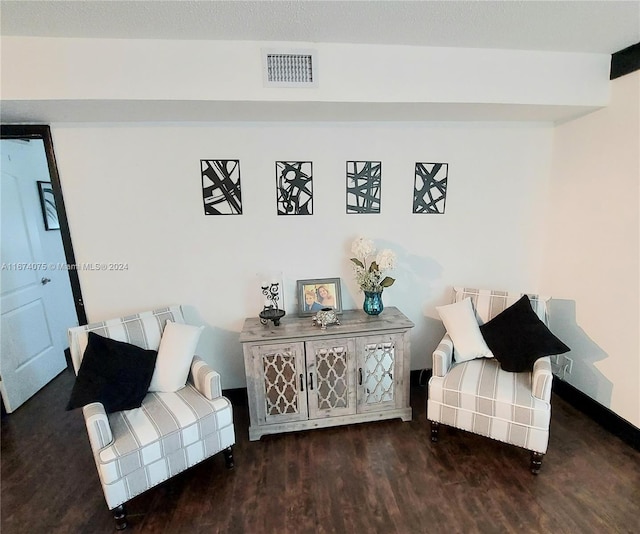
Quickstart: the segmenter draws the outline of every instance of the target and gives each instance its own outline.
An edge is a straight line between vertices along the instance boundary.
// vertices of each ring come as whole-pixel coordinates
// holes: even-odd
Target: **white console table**
[[[360,310],[345,311],[340,316],[340,325],[330,325],[325,330],[312,325],[311,317],[284,316],[279,326],[262,325],[258,317],[246,319],[240,337],[243,349],[250,417],[249,438],[255,441],[268,434],[395,418],[410,421],[412,416],[409,394],[410,354],[410,329],[415,325],[395,307],[386,307],[381,315],[371,317]]]

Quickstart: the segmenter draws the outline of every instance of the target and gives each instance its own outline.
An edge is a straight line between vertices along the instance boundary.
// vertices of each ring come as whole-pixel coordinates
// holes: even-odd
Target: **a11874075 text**
[[[74,264],[61,263],[31,262],[8,262],[1,264],[1,270],[5,271],[26,271],[30,270],[39,271],[69,271],[73,270],[78,271],[125,271],[129,269],[128,263],[118,262],[86,262]]]

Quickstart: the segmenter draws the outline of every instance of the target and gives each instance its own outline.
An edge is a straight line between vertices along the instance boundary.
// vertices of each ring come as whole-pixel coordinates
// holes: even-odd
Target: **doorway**
[[[87,324],[77,272],[67,267],[75,266],[75,262],[49,126],[2,125],[1,133],[2,179],[2,283],[0,289],[1,344],[0,367],[0,390],[4,407],[9,414],[66,368],[65,350],[68,346],[66,339],[66,328],[80,324]]]

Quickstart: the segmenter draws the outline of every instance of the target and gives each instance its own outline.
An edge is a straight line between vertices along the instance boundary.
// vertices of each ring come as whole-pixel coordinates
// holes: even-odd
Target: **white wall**
[[[385,305],[396,305],[417,324],[412,333],[412,369],[431,367],[430,355],[444,331],[433,306],[448,300],[451,284],[531,291],[537,290],[542,232],[541,220],[550,165],[552,129],[550,125],[515,123],[222,123],[216,124],[52,125],[52,132],[77,262],[127,262],[128,271],[110,272],[80,271],[79,277],[90,322],[172,303],[188,305],[193,319],[209,325],[198,351],[223,374],[225,388],[241,387],[245,383],[239,334],[245,317],[255,316],[263,304],[258,285],[264,273],[283,273],[286,311],[294,313],[296,279],[340,276],[343,286],[343,308],[360,308],[362,299],[353,280],[349,261],[351,240],[361,233],[372,238],[381,246],[392,248],[399,255],[396,284],[384,293]],[[243,216],[204,216],[199,160],[208,158],[240,159]],[[275,160],[313,160],[314,214],[310,216],[276,216]],[[346,215],[345,210],[345,160],[382,160],[382,213],[378,215]],[[449,163],[449,180],[445,215],[412,215],[413,172],[416,161]]]
[[[573,372],[565,378],[568,382],[640,428],[640,349],[638,327],[640,323],[639,305],[640,175],[640,71],[613,80],[611,102],[607,108],[557,127],[554,133],[552,174],[548,207],[548,229],[541,285],[556,297],[554,323],[559,335],[574,350],[568,355],[574,359]]]

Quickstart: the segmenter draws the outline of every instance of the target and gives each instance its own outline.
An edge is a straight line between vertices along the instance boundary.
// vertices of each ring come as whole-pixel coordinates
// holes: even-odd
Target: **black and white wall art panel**
[[[276,177],[277,211],[277,215],[313,215],[312,162],[308,161],[304,162],[294,162],[276,161]]]
[[[242,209],[239,160],[201,160],[201,168],[203,196],[205,215],[237,215],[242,214]]]
[[[413,202],[413,213],[438,214],[443,214],[445,210],[446,193],[447,189],[448,163],[423,163],[417,162],[415,165],[415,176]]]
[[[380,213],[381,191],[381,172],[382,166],[380,161],[346,161],[346,214],[369,213]]]

